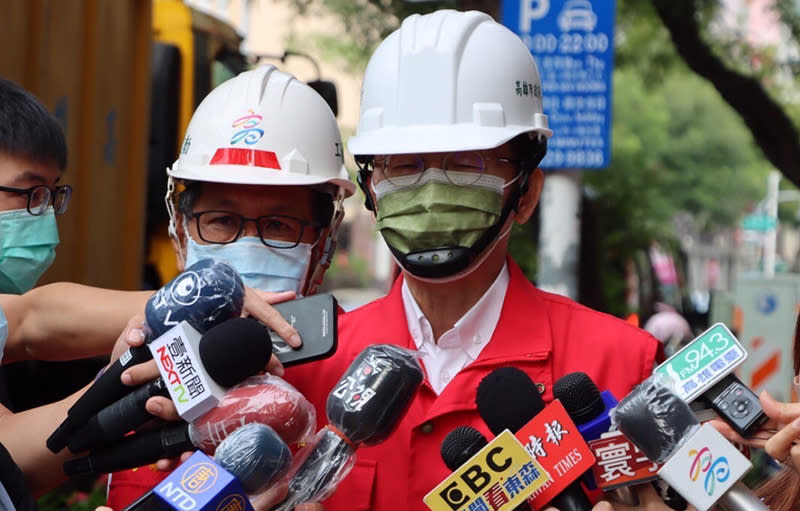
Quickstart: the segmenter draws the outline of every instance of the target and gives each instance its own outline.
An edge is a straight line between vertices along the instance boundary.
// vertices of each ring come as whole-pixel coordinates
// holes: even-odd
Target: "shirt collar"
[[[469,357],[474,361],[491,338],[499,319],[509,282],[509,272],[507,263],[505,263],[495,280],[483,295],[454,325],[449,331],[442,335],[440,340],[446,340],[448,346],[452,342],[460,344]],[[425,351],[435,343],[430,325],[417,303],[404,279],[402,285],[402,297],[408,329],[418,350]]]

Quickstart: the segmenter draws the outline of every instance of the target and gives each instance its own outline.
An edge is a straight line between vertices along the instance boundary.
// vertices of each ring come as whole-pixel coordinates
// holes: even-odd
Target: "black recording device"
[[[284,366],[288,367],[298,364],[325,358],[331,356],[337,348],[337,323],[338,309],[337,302],[334,296],[328,293],[323,293],[290,301],[278,303],[272,305],[298,332],[303,342],[300,348],[293,348],[271,330],[270,333],[274,353]]]
[[[767,419],[756,394],[739,380],[732,372],[726,376],[703,394],[703,398],[717,413],[723,419],[738,433],[746,438],[754,434]]]

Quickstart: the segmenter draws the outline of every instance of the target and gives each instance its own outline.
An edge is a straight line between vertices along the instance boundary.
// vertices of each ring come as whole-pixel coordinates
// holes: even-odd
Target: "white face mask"
[[[187,242],[185,266],[187,267],[204,258],[211,258],[224,261],[237,270],[246,286],[265,291],[277,292],[284,291],[295,291],[299,296],[304,286],[310,265],[313,244],[301,243],[291,248],[275,248],[264,245],[258,237],[244,237],[232,243],[226,244],[212,244],[202,245],[195,242],[187,233]]]

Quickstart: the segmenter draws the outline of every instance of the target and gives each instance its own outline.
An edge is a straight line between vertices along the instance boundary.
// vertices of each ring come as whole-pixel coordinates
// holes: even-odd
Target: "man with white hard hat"
[[[288,369],[285,376],[317,406],[318,416],[324,417],[327,394],[353,358],[369,343],[389,343],[418,350],[426,375],[423,387],[394,433],[383,444],[359,449],[354,468],[324,505],[327,510],[426,510],[423,497],[450,474],[438,453],[444,436],[457,426],[470,425],[492,438],[476,410],[475,391],[482,378],[498,367],[516,366],[532,377],[546,403],[553,399],[553,383],[568,372],[583,371],[601,388],[621,398],[652,372],[657,353],[657,341],[644,332],[620,320],[535,288],[507,253],[512,224],[528,222],[538,202],[544,177],[538,165],[544,156],[551,131],[542,108],[542,88],[536,64],[527,47],[516,35],[484,13],[444,10],[423,16],[413,15],[381,43],[370,60],[364,76],[358,131],[347,143],[360,167],[359,183],[383,237],[402,271],[388,295],[339,317],[339,349],[332,359]]]

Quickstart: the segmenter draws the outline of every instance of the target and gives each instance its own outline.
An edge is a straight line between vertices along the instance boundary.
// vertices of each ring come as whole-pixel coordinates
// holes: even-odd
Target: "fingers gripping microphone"
[[[151,342],[181,321],[185,321],[201,333],[228,319],[240,316],[244,301],[244,287],[240,276],[230,265],[210,259],[203,259],[192,265],[155,293],[148,301],[145,308],[147,342]],[[69,410],[66,418],[47,440],[47,447],[54,452],[59,452],[66,446],[76,428],[84,424],[92,415],[130,392],[131,388],[121,383],[120,377],[124,369],[151,359],[151,351],[145,346],[128,349],[81,397]]]
[[[255,385],[249,385],[245,381],[242,386],[231,390],[219,405],[192,423],[181,422],[168,425],[160,430],[149,431],[128,436],[108,448],[92,450],[89,456],[68,461],[64,465],[65,474],[69,476],[108,473],[137,467],[153,463],[162,458],[175,457],[186,451],[199,449],[208,454],[212,454],[230,433],[245,424],[258,423],[270,426],[288,444],[304,442],[309,439],[315,422],[314,407],[295,389],[275,376],[255,376],[252,381],[269,380]]]
[[[275,424],[276,428],[301,438],[309,429],[314,419],[308,410],[314,408],[295,389],[284,382],[284,387],[266,383],[253,390],[250,385],[230,390],[231,396],[224,395],[217,406],[223,405],[221,410],[213,408],[195,420],[192,424],[178,423],[159,430],[124,437],[112,446],[92,450],[89,456],[68,461],[64,465],[65,474],[70,475],[110,472],[140,466],[199,447],[206,448],[210,452],[229,431],[246,422],[258,421]],[[231,384],[230,374],[231,358],[246,363],[236,362],[244,368],[239,375],[256,372],[262,368],[270,356],[268,339],[264,337],[264,327],[258,323],[244,318],[238,318],[221,324],[206,333],[202,340],[212,339],[212,346],[220,345],[207,356],[214,359],[206,369],[215,374],[225,374],[219,381],[227,385]],[[298,417],[286,416],[297,413]]]
[[[201,367],[197,371],[204,371],[207,376],[222,387],[230,387],[259,372],[265,367],[271,355],[271,343],[268,329],[260,323],[244,318],[236,318],[213,327],[200,338],[198,349]],[[162,378],[158,378],[152,382],[144,385],[98,412],[80,429],[74,433],[68,445],[71,452],[79,452],[95,447],[108,445],[119,439],[126,433],[138,427],[154,417],[145,409],[146,400],[155,395],[170,397],[169,384]]]
[[[625,436],[638,446],[652,461],[665,462],[658,474],[691,504],[701,511],[707,510],[716,504],[719,508],[729,511],[764,511],[769,509],[739,481],[752,466],[745,457],[709,424],[700,426],[690,407],[668,388],[656,379],[658,373],[646,380],[620,402],[613,415],[613,419]]]
[[[278,511],[291,511],[300,503],[313,500],[323,500],[332,492],[352,467],[356,450],[360,445],[375,445],[384,441],[402,420],[423,380],[423,372],[413,353],[406,349],[391,345],[372,345],[363,350],[351,364],[329,395],[325,406],[329,425],[319,431],[311,443],[298,453],[289,483],[288,497],[274,509]]]
[[[240,427],[231,433],[219,446],[212,460],[200,453],[196,453],[179,467],[166,479],[122,511],[171,511],[175,509],[215,510],[224,509],[251,510],[246,495],[254,495],[262,491],[286,472],[291,462],[291,453],[281,438],[267,425],[252,423]]]
[[[493,371],[482,380],[478,387],[476,402],[479,413],[491,431],[496,434],[507,428],[515,433],[520,430],[546,408],[536,386],[527,374],[520,370],[512,367],[505,367]],[[577,480],[573,479],[564,489],[550,500],[547,504],[563,510],[590,511],[592,507],[591,503]],[[557,470],[551,470],[551,476],[558,475]]]

